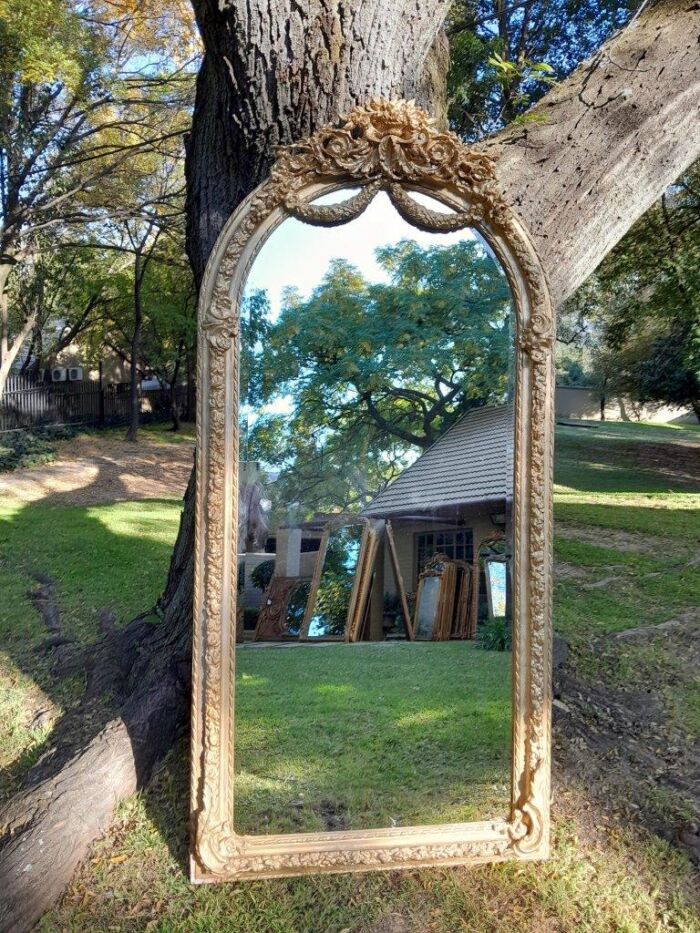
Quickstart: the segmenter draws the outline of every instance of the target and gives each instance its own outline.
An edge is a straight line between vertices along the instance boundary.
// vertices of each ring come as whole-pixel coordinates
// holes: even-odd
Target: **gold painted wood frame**
[[[355,522],[346,520],[328,523],[324,529],[315,565],[305,612],[299,635],[299,642],[315,641],[350,641],[349,633],[359,628],[366,602],[368,585],[366,581],[371,572],[374,551],[368,552],[368,543],[376,549],[376,524],[369,520],[358,518]],[[327,555],[329,540],[333,532],[350,524],[355,524],[363,528],[352,588],[349,601],[344,632],[340,635],[317,638],[309,635],[310,629],[317,602],[319,589]]]
[[[384,520],[369,519],[364,530],[360,547],[360,552],[348,612],[348,619],[345,632],[345,642],[355,642],[361,639],[363,624],[367,613],[379,543],[384,530]]]
[[[406,638],[412,641],[414,640],[414,631],[404,581],[399,562],[393,530],[391,523],[388,519],[385,524],[385,533],[393,572],[400,601],[404,622]]]
[[[551,488],[553,433],[553,314],[545,278],[531,241],[516,214],[499,194],[494,162],[484,153],[466,148],[454,135],[437,131],[428,117],[411,102],[376,101],[351,113],[344,121],[280,151],[269,178],[244,201],[228,221],[211,255],[201,289],[199,312],[196,535],[194,611],[191,809],[191,878],[195,883],[303,874],[544,858],[549,851],[551,607]],[[385,190],[402,218],[425,231],[445,231],[471,226],[481,234],[503,266],[513,294],[517,320],[515,413],[513,711],[512,786],[510,811],[501,818],[482,822],[321,833],[245,836],[234,832],[234,662],[236,609],[239,328],[239,303],[249,268],[265,239],[288,216],[328,227],[348,222],[364,210],[378,191]],[[310,203],[321,195],[349,186],[360,191],[345,202],[324,206]],[[410,191],[426,193],[453,210],[449,213],[431,211],[411,197]]]

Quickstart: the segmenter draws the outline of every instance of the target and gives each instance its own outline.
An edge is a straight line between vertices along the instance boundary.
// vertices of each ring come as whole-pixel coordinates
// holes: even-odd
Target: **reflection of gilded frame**
[[[362,630],[362,625],[368,605],[371,590],[372,580],[380,536],[383,530],[384,521],[371,519],[367,521],[362,538],[354,583],[348,610],[348,620],[345,632],[345,641],[354,642],[360,639]]]
[[[549,852],[551,613],[551,475],[553,436],[553,313],[544,274],[531,241],[516,213],[500,195],[496,164],[484,151],[467,149],[453,134],[439,132],[413,103],[376,101],[354,111],[341,123],[281,151],[268,179],[243,202],[228,221],[210,257],[200,294],[198,367],[197,476],[193,660],[191,878],[205,882],[289,875],[544,858]],[[347,222],[362,212],[380,189],[387,193],[400,215],[420,229],[443,232],[471,226],[480,233],[504,268],[513,296],[516,314],[516,357],[514,507],[513,739],[511,808],[502,818],[481,822],[288,835],[246,836],[234,832],[234,641],[236,612],[239,325],[238,307],[248,270],[263,242],[285,218],[293,216],[313,224],[332,226]],[[347,187],[361,189],[345,202],[322,206],[311,202],[324,194]],[[424,192],[451,208],[449,213],[433,211],[411,197],[410,191]]]
[[[474,639],[476,635],[478,622],[480,575],[480,555],[482,548],[488,546],[505,541],[505,535],[503,531],[496,529],[481,539],[474,549],[472,567],[473,582],[472,593],[472,602],[470,614],[468,638]]]
[[[493,584],[489,568],[495,564],[503,564],[505,569],[505,574],[509,574],[509,561],[506,559],[499,559],[492,557],[484,561],[484,567],[486,587],[487,603],[487,609],[489,618],[504,617],[505,613],[501,616],[496,615],[494,604],[494,597]],[[507,592],[507,581],[505,585]]]
[[[448,559],[442,554],[435,554],[428,562],[419,576],[419,581],[416,599],[414,630],[416,640],[449,640],[456,596],[455,589],[457,569],[455,562]],[[426,587],[426,582],[438,577],[440,582],[433,621],[432,621],[430,639],[424,638],[420,635],[420,620],[422,603]]]
[[[310,591],[305,613],[299,636],[299,641],[339,641],[348,640],[348,634],[358,623],[357,616],[363,611],[358,595],[366,571],[368,539],[377,537],[368,519],[359,519],[355,521],[331,522],[324,529],[314,569]],[[329,539],[333,532],[350,524],[363,525],[363,530],[358,555],[352,590],[350,595],[344,633],[336,636],[325,636],[321,638],[312,638],[309,634],[310,627],[315,608],[327,552]]]
[[[414,640],[414,631],[403,578],[401,571],[391,522],[387,520],[385,526],[385,530],[392,567],[401,604],[407,640]]]

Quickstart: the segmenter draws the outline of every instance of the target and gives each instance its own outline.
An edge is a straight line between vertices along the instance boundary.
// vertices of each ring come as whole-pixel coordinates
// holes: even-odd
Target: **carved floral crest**
[[[368,180],[407,181],[452,184],[477,192],[495,191],[495,174],[493,160],[485,154],[469,149],[453,134],[439,131],[431,118],[411,101],[372,100],[366,107],[354,109],[338,126],[327,126],[311,137],[281,149],[273,172],[303,175],[311,172],[331,178],[341,176]]]

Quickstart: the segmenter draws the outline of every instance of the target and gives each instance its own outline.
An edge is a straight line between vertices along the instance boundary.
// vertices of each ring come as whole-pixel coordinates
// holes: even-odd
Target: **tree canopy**
[[[560,358],[560,370],[564,376],[573,370],[575,381],[596,386],[603,395],[622,394],[639,403],[663,403],[692,407],[700,419],[700,167],[698,163],[672,186],[655,206],[640,219],[568,305],[563,315],[560,338],[566,347]]]
[[[243,367],[242,398],[258,416],[246,439],[249,459],[261,459],[287,470],[278,488],[286,487],[288,502],[300,497],[307,507],[349,507],[363,503],[397,473],[420,450],[427,448],[465,412],[480,405],[504,402],[511,380],[511,295],[503,272],[479,240],[466,238],[454,245],[423,247],[408,239],[378,249],[375,255],[388,280],[372,283],[344,259],[334,259],[308,299],[288,290],[277,320],[272,320],[266,296],[258,292],[247,297],[244,308],[243,340],[247,348]]]

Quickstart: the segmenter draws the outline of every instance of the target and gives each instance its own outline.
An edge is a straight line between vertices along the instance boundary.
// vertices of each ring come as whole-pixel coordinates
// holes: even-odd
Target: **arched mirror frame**
[[[412,102],[374,101],[339,123],[280,151],[269,178],[240,205],[224,228],[210,258],[202,286],[199,310],[196,534],[195,551],[191,808],[191,877],[196,883],[303,874],[546,858],[549,850],[551,659],[551,498],[553,434],[553,313],[544,274],[528,234],[514,212],[499,195],[494,164],[488,156],[465,147],[453,134],[439,132]],[[511,808],[504,818],[479,822],[322,833],[246,836],[234,832],[234,671],[236,591],[239,330],[238,307],[250,266],[264,241],[289,216],[327,227],[347,222],[363,211],[380,189],[386,191],[399,213],[412,224],[428,232],[474,227],[489,245],[505,271],[512,292],[516,318],[516,347],[514,476],[513,721]],[[309,203],[322,195],[346,187],[360,190],[349,201],[323,206]],[[410,197],[409,191],[426,193],[452,210],[436,213]]]

